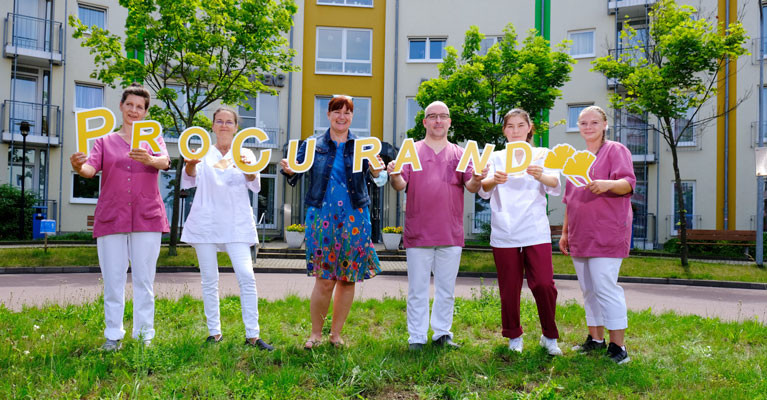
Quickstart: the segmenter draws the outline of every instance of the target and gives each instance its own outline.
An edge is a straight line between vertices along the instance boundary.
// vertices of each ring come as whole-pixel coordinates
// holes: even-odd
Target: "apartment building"
[[[270,137],[269,142],[247,146],[272,149],[272,160],[262,175],[262,191],[251,199],[261,232],[280,236],[285,223],[302,221],[304,185],[289,188],[279,174],[277,163],[284,157],[287,140],[302,139],[328,128],[325,113],[329,99],[338,94],[354,96],[355,114],[352,130],[358,135],[378,137],[384,144],[384,160],[394,157],[419,108],[414,99],[421,82],[435,77],[447,45],[461,48],[466,30],[474,24],[486,35],[482,52],[494,44],[510,22],[522,38],[533,27],[554,44],[569,38],[573,43],[569,52],[578,61],[550,115],[550,121],[566,120],[549,131],[549,144],[569,143],[578,148],[583,147],[575,122],[581,108],[595,103],[608,109],[611,138],[626,144],[632,152],[638,181],[633,200],[636,209],[634,228],[636,247],[656,247],[675,234],[675,205],[670,151],[651,128],[657,121],[609,109],[608,96],[622,89],[619,82],[612,82],[590,69],[594,58],[629,50],[631,43],[622,43],[617,34],[626,22],[643,34],[647,32],[647,12],[655,0],[534,1],[529,2],[444,0],[298,0],[299,7],[289,39],[302,71],[263,77],[278,94],[261,93],[250,96],[251,110],[241,109],[241,127],[260,126]],[[74,150],[74,113],[76,109],[103,106],[116,109],[120,93],[89,77],[93,69],[92,57],[65,23],[69,15],[120,33],[128,12],[115,0],[11,0],[0,5],[4,19],[3,56],[0,60],[0,164],[8,172],[0,174],[0,183],[9,183],[36,191],[63,232],[86,230],[87,215],[93,215],[99,182],[81,179],[72,171],[67,158]],[[742,99],[736,113],[693,132],[681,132],[686,139],[679,156],[689,220],[694,228],[723,229],[755,229],[756,220],[756,184],[753,149],[757,140],[758,96],[767,96],[767,90],[759,85],[760,24],[758,0],[704,0],[693,2],[701,18],[734,18],[740,17],[752,40],[747,44],[752,55],[736,60],[728,85],[708,107],[709,111]],[[403,223],[405,196],[386,188],[371,188],[371,216],[374,228]],[[466,235],[477,233],[489,217],[486,205],[476,195],[465,195]],[[562,224],[563,208],[560,198],[552,198],[549,205],[551,224]],[[22,141],[19,122],[28,121],[31,127],[26,142],[26,169],[21,171]],[[170,214],[171,201],[167,183],[173,176],[173,171],[162,174],[160,185]],[[173,157],[177,156],[175,133],[168,129],[164,136]],[[188,210],[190,198],[184,198],[182,210]]]

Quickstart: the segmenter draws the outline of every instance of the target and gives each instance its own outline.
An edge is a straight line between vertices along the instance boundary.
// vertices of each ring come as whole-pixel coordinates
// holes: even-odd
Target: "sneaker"
[[[610,359],[620,365],[629,362],[630,360],[626,350],[620,346],[616,344],[611,342],[607,349],[607,354]]]
[[[588,335],[587,338],[583,344],[574,346],[573,345],[572,350],[582,353],[588,353],[603,350],[607,348],[606,344],[603,340],[601,343],[594,340],[591,335]]]
[[[258,348],[258,349],[268,351],[270,352],[274,350],[273,346],[270,345],[265,342],[261,339],[260,338],[256,339],[252,342],[251,339],[246,338],[245,343],[246,345]]]
[[[121,344],[120,340],[113,340],[107,339],[100,349],[103,351],[112,352],[117,351],[121,349]]]
[[[563,354],[557,343],[557,339],[552,339],[548,338],[543,335],[541,335],[540,341],[540,345],[546,350],[549,355],[554,356],[558,356]]]
[[[523,339],[521,335],[520,337],[509,339],[509,348],[511,351],[515,351],[519,353],[522,353],[523,349]]]
[[[151,339],[147,339],[142,341],[144,347],[150,347],[152,343],[152,341]]]
[[[223,336],[222,335],[217,338],[216,337],[215,335],[211,335],[207,337],[205,341],[207,343],[218,343],[222,341],[223,340]]]
[[[433,340],[433,345],[440,347],[444,347],[453,349],[457,349],[461,346],[452,341],[451,337],[448,335],[444,335],[442,336],[441,336],[435,340]]]
[[[423,350],[424,346],[424,344],[422,343],[410,343],[408,347],[408,350],[412,352],[419,352]]]

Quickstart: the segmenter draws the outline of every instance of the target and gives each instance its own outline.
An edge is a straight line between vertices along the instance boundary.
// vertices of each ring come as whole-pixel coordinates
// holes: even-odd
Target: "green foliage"
[[[244,346],[239,297],[222,297],[220,306],[224,341],[213,346],[202,343],[207,335],[202,301],[186,296],[173,300],[157,298],[155,318],[157,335],[148,349],[126,335],[121,352],[105,353],[97,350],[103,341],[103,299],[81,305],[30,307],[19,312],[0,306],[0,398],[112,398],[405,399],[706,398],[747,399],[762,398],[767,389],[763,366],[767,365],[767,327],[758,321],[724,322],[715,319],[645,311],[628,313],[630,330],[627,339],[632,362],[618,367],[604,357],[579,355],[568,348],[584,339],[586,331],[583,308],[573,303],[557,305],[557,320],[564,356],[551,358],[536,344],[540,331],[535,303],[524,298],[520,309],[527,345],[521,355],[508,350],[500,332],[501,316],[497,289],[492,285],[482,285],[473,299],[456,298],[453,331],[464,347],[454,352],[428,345],[419,355],[408,352],[404,298],[354,302],[343,332],[348,347],[337,350],[325,342],[310,352],[300,348],[310,331],[309,300],[293,297],[275,301],[259,301],[259,319],[262,337],[277,348],[271,354]],[[131,301],[126,302],[126,321],[130,321]]]
[[[504,30],[504,35],[501,41],[489,49],[486,55],[479,55],[480,42],[485,36],[473,25],[466,33],[463,49],[459,60],[458,51],[449,45],[446,49],[447,55],[439,66],[439,77],[422,83],[415,100],[424,108],[433,101],[443,101],[449,106],[452,121],[451,132],[453,141],[475,140],[481,145],[488,143],[499,145],[505,142],[501,127],[504,114],[512,108],[519,107],[529,112],[538,132],[548,131],[548,125],[542,118],[542,113],[552,108],[555,100],[561,96],[561,88],[568,79],[574,61],[566,51],[567,42],[561,43],[552,51],[547,40],[537,35],[532,29],[520,45],[513,27],[510,23]],[[425,132],[422,122],[425,113],[421,110],[416,117],[416,126],[408,132],[408,136],[417,139],[424,138]]]
[[[755,244],[748,246],[739,246],[728,245],[728,243],[743,243],[741,242],[717,241],[712,241],[711,243],[705,244],[692,244],[688,245],[690,254],[696,256],[707,257],[705,256],[720,257],[748,260],[754,260],[755,256]],[[678,254],[680,250],[680,242],[678,238],[671,238],[663,244],[663,249],[668,252]],[[767,247],[767,234],[764,241],[764,246]]]
[[[612,54],[593,61],[593,70],[601,72],[608,78],[616,78],[625,89],[612,95],[611,104],[616,109],[624,109],[635,114],[651,114],[657,117],[662,126],[661,130],[667,142],[676,144],[680,137],[674,137],[669,121],[686,116],[691,108],[697,110],[708,100],[716,95],[716,75],[722,68],[726,58],[734,60],[748,52],[744,45],[748,38],[741,22],[736,22],[726,26],[701,18],[696,18],[697,9],[686,5],[678,6],[674,0],[660,0],[650,12],[649,44],[637,39],[637,32],[627,22],[621,34],[621,41],[625,43],[636,43],[617,56]]]
[[[24,238],[19,238],[19,212],[21,204],[21,190],[8,184],[0,185],[0,240],[19,239],[27,240],[32,238],[32,227],[33,207],[37,202],[37,195],[31,191],[25,190],[24,198],[25,202],[24,213]]]

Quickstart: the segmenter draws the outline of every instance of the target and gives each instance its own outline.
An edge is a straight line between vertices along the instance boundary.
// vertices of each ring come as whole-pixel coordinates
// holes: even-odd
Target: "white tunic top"
[[[228,243],[239,242],[253,245],[258,243],[255,221],[249,197],[248,188],[255,193],[260,192],[260,174],[256,174],[256,179],[248,183],[244,173],[234,165],[231,148],[224,156],[215,146],[211,146],[208,152],[196,166],[196,177],[190,177],[184,168],[181,183],[181,189],[197,187],[190,213],[183,228],[181,241],[188,243]],[[242,155],[251,160],[255,160],[254,154],[249,149],[242,149]],[[219,251],[224,251],[223,246],[219,246]]]
[[[550,243],[551,237],[548,217],[546,211],[546,194],[557,196],[561,195],[561,185],[559,181],[559,171],[544,170],[545,174],[557,177],[557,187],[548,187],[525,172],[522,176],[510,175],[506,183],[494,187],[489,193],[480,188],[479,194],[482,198],[489,199],[492,211],[490,245],[499,248],[513,248],[529,246],[544,243]],[[499,151],[493,152],[490,159],[488,176],[492,176],[497,170],[504,171],[506,162],[506,149]],[[532,165],[543,166],[546,149],[540,148],[534,148]]]

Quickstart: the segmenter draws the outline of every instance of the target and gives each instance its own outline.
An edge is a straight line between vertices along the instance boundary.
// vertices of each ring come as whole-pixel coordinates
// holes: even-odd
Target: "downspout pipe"
[[[396,150],[397,146],[397,125],[398,87],[398,67],[399,45],[399,4],[400,0],[395,0],[395,19],[394,62],[394,74],[393,105],[393,117],[392,140],[392,145]],[[401,212],[401,200],[399,191],[396,191],[396,207],[395,226],[400,226],[401,224],[400,216]]]
[[[286,142],[290,140],[291,136],[291,127],[292,105],[293,76],[292,71],[288,73],[288,90],[287,121],[286,138]],[[289,45],[290,49],[294,49],[294,26],[292,26],[290,30],[289,37]],[[286,198],[287,189],[286,188],[286,184],[284,180],[282,180],[282,196],[283,204],[287,203]],[[285,226],[279,228],[280,232],[284,232]],[[284,226],[285,221],[284,214],[281,220]],[[281,175],[277,174],[278,178]]]
[[[726,58],[724,67],[725,75],[724,106],[724,163],[723,168],[724,166],[723,203],[723,230],[729,230],[729,214],[728,210],[729,206],[729,185],[730,183],[728,178],[729,172],[729,85],[729,70],[730,62],[729,58]],[[726,27],[729,27],[730,19],[730,2],[725,0],[725,11]]]
[[[757,2],[760,14],[760,23],[759,58],[760,62],[759,77],[759,111],[758,134],[758,147],[764,146],[765,125],[767,116],[765,114],[765,100],[764,72],[765,42],[765,36],[764,15],[764,7],[761,2]],[[764,190],[765,186],[764,177],[757,176],[757,207],[756,220],[757,234],[755,259],[758,266],[763,268],[763,250],[764,244],[763,240],[764,232]]]
[[[59,179],[59,196],[57,218],[57,233],[61,234],[62,199],[63,191],[63,159],[64,161],[63,147],[65,142],[62,117],[59,117],[57,121],[59,129],[60,156]],[[64,111],[66,106],[66,70],[66,48],[67,28],[68,24],[63,23],[64,33],[62,37],[62,72],[63,76],[62,81],[62,111],[60,116],[66,115]],[[64,16],[68,15],[68,1],[64,1]]]

